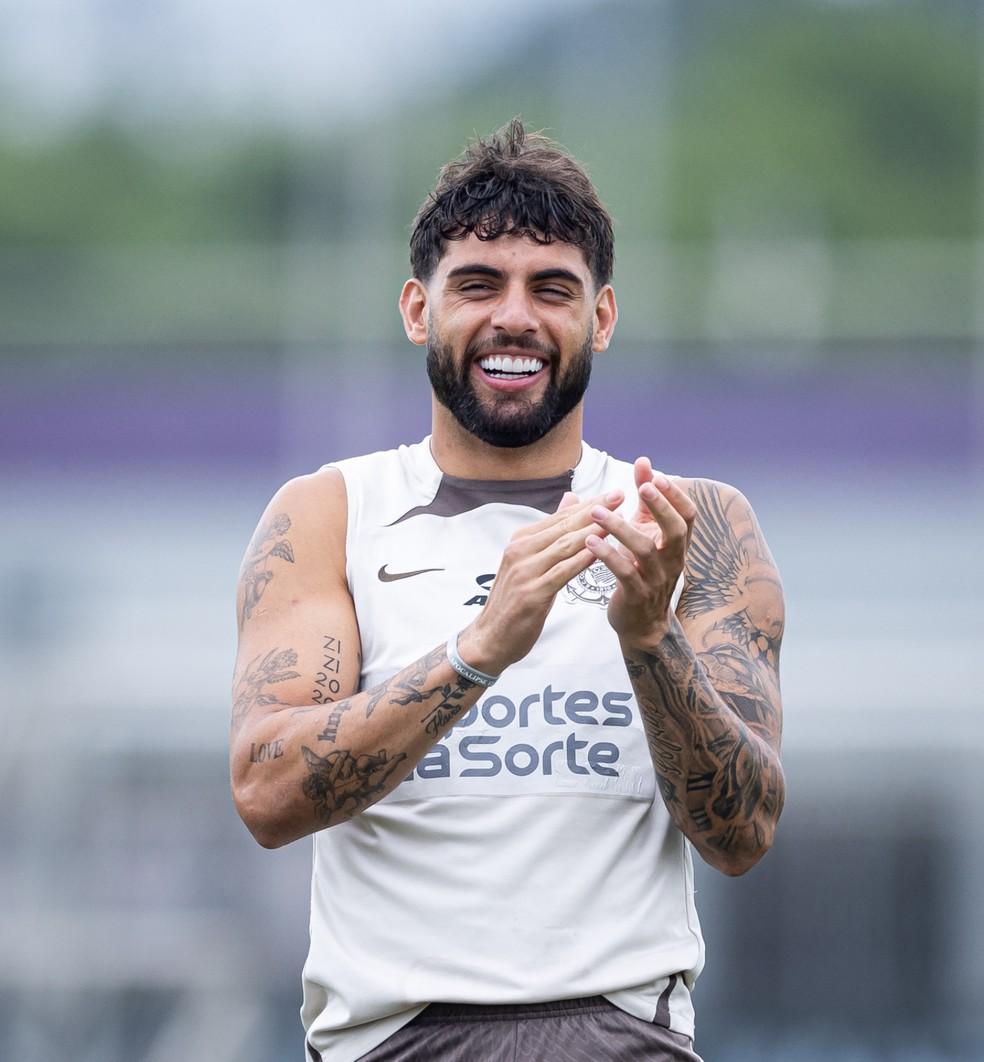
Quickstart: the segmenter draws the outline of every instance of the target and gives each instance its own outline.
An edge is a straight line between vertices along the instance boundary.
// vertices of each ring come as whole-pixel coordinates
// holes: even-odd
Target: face
[[[437,399],[465,430],[492,446],[515,448],[535,443],[559,423],[580,403],[589,379],[593,353],[606,349],[616,314],[613,293],[608,285],[597,293],[581,249],[562,243],[540,245],[524,237],[508,236],[484,242],[471,235],[464,240],[452,241],[427,285],[409,280],[400,303],[409,337],[415,342],[426,344],[428,374]]]

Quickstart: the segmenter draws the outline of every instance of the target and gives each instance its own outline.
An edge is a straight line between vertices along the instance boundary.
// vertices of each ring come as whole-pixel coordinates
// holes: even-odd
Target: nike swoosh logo
[[[444,571],[444,568],[429,568],[406,572],[395,573],[387,572],[385,563],[379,570],[377,574],[380,581],[385,582],[391,582],[412,577],[430,572]]]

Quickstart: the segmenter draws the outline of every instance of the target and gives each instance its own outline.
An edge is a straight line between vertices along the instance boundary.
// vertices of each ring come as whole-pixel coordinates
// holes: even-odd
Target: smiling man
[[[432,434],[415,445],[336,462],[280,488],[263,517],[243,562],[239,599],[240,646],[234,687],[231,768],[236,806],[255,838],[269,848],[314,834],[310,951],[303,975],[307,1059],[338,1062],[694,1059],[691,992],[705,953],[694,904],[691,850],[729,876],[747,871],[771,845],[784,798],[778,658],[784,622],[781,583],[755,516],[740,492],[717,481],[666,476],[642,456],[632,465],[612,458],[582,440],[582,405],[594,355],[606,351],[617,321],[611,221],[581,167],[554,143],[514,122],[447,165],[415,220],[400,310],[410,342],[425,347],[432,392]]]

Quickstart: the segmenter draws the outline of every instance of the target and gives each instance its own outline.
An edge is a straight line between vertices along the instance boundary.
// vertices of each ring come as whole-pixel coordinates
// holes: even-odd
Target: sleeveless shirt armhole
[[[345,549],[346,555],[345,574],[346,582],[350,595],[354,596],[352,563],[353,551],[353,531],[357,524],[358,511],[360,507],[357,494],[353,489],[353,484],[343,468],[344,461],[337,463],[327,463],[318,470],[334,469],[339,472],[342,478],[346,496],[346,516]]]

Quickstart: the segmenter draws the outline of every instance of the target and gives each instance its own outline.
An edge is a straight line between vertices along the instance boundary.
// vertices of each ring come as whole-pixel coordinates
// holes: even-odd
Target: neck
[[[514,480],[547,478],[562,474],[575,467],[580,459],[582,437],[583,415],[580,404],[545,436],[529,446],[514,448],[496,447],[482,441],[461,427],[450,412],[434,399],[432,403],[432,427],[431,450],[438,467],[445,473],[462,478],[486,480]]]

